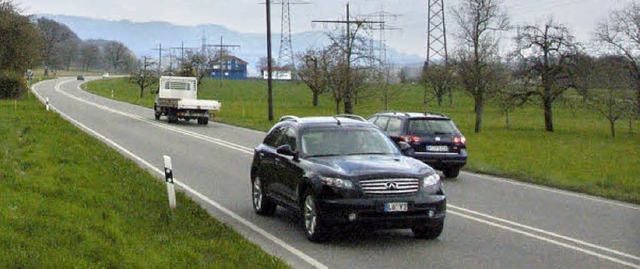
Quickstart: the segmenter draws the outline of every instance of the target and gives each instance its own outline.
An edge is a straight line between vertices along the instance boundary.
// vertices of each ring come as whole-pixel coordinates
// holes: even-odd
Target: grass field
[[[267,254],[232,229],[212,218],[204,209],[181,193],[177,197],[178,208],[172,211],[168,208],[164,183],[98,140],[86,134],[52,112],[45,112],[42,104],[32,94],[16,102],[0,100],[0,214],[0,268],[268,268],[288,268],[283,261]]]
[[[640,164],[640,123],[634,122],[631,134],[628,122],[619,121],[616,139],[610,136],[608,122],[593,112],[578,106],[570,108],[559,102],[554,109],[555,133],[544,132],[543,110],[535,105],[530,105],[510,113],[510,130],[505,129],[505,118],[495,106],[489,105],[485,110],[482,133],[477,134],[473,132],[475,121],[472,99],[461,90],[454,93],[454,105],[438,107],[432,101],[427,108],[422,103],[422,90],[420,85],[392,85],[392,99],[388,106],[390,110],[407,111],[435,111],[445,113],[453,119],[467,138],[469,157],[465,170],[514,178],[522,181],[561,188],[640,204],[640,180],[638,176]],[[274,124],[267,119],[267,90],[265,81],[224,81],[221,88],[218,80],[206,79],[200,87],[199,97],[203,99],[215,99],[222,102],[222,108],[215,121],[266,131]],[[335,114],[335,105],[328,95],[321,96],[319,107],[312,107],[311,92],[302,84],[283,82],[276,82],[274,86],[274,113],[276,120],[281,116],[290,114],[302,116]],[[114,98],[152,108],[155,96],[146,91],[144,98],[139,98],[139,90],[124,79],[112,79],[89,83],[86,88],[91,92],[109,97],[114,89]],[[365,117],[385,109],[381,96],[371,92],[361,94],[354,112]]]

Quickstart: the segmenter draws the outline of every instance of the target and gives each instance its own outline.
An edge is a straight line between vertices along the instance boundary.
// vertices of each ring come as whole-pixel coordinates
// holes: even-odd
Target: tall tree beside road
[[[86,42],[80,45],[80,54],[79,58],[80,68],[84,71],[88,71],[92,67],[96,65],[99,59],[100,55],[100,49],[97,45]]]
[[[490,91],[495,90],[492,86],[490,76],[496,73],[492,68],[492,62],[498,62],[497,48],[499,39],[495,32],[501,31],[505,31],[509,29],[508,15],[502,8],[500,0],[464,0],[459,7],[453,9],[453,15],[460,29],[457,35],[460,45],[454,60],[456,67],[462,86],[474,99],[474,110],[476,115],[475,132],[478,133],[481,131],[483,111],[485,102],[489,95]]]
[[[640,4],[636,1],[632,1],[622,9],[613,11],[608,19],[599,24],[596,34],[596,39],[602,43],[608,45],[612,52],[616,54],[621,55],[627,59],[627,67],[634,80],[634,85],[636,93],[635,101],[636,111],[636,115],[640,115],[640,68],[639,64],[640,56]]]
[[[549,132],[554,132],[553,117],[553,104],[568,88],[575,87],[577,74],[575,61],[579,53],[579,45],[566,27],[550,18],[543,26],[529,25],[522,27],[516,37],[516,48],[514,55],[520,62],[520,68],[517,72],[517,77],[525,81],[529,87],[521,97],[526,100],[532,97],[538,97],[542,102],[544,112],[545,130]]]
[[[104,60],[108,63],[110,68],[115,71],[123,71],[130,67],[135,60],[134,54],[122,43],[117,41],[108,41],[104,48]]]
[[[41,43],[40,37],[36,28],[30,21],[28,17],[20,15],[19,11],[12,1],[0,0],[0,71],[10,70],[11,71],[23,72],[28,68],[33,67],[39,57],[39,47]]]
[[[50,67],[56,69],[64,67],[65,58],[64,54],[75,53],[75,51],[69,51],[68,47],[72,43],[77,45],[80,41],[76,34],[65,25],[59,23],[53,20],[42,17],[37,20],[37,26],[43,41],[43,45],[41,53],[46,73]]]

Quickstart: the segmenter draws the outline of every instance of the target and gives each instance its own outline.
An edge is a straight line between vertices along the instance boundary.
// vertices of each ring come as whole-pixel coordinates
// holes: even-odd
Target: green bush
[[[27,89],[27,85],[24,77],[17,73],[13,72],[0,72],[0,99],[17,99],[21,97],[25,93]]]

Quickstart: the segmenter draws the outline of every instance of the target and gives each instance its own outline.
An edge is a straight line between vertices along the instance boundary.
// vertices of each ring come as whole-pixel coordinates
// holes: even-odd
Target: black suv
[[[413,158],[404,156],[397,146],[377,127],[361,118],[341,115],[333,117],[302,117],[286,116],[273,126],[262,143],[256,147],[251,170],[252,198],[254,209],[258,214],[269,215],[274,213],[278,204],[302,215],[306,235],[310,241],[324,240],[336,228],[359,228],[365,226],[369,228],[390,229],[411,228],[417,238],[437,238],[442,231],[446,212],[446,198],[438,174],[429,166]],[[412,150],[408,144],[401,143],[401,149]]]
[[[466,163],[467,158],[466,139],[456,127],[452,120],[444,115],[432,113],[383,112],[375,114],[368,119],[368,121],[380,127],[394,142],[398,143],[402,141],[409,143],[414,151],[411,156],[422,161],[436,169],[442,170],[446,178],[454,178],[458,176],[460,170]]]

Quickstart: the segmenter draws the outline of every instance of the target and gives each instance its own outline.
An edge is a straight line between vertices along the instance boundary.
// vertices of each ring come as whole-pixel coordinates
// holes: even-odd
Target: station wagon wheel
[[[321,224],[321,220],[316,206],[315,197],[310,193],[306,193],[303,205],[303,215],[306,235],[309,240],[317,242],[326,240],[327,236],[324,230],[324,228]]]
[[[260,177],[256,177],[252,185],[252,198],[254,210],[259,214],[264,215],[273,215],[276,209],[276,205],[265,195]]]

